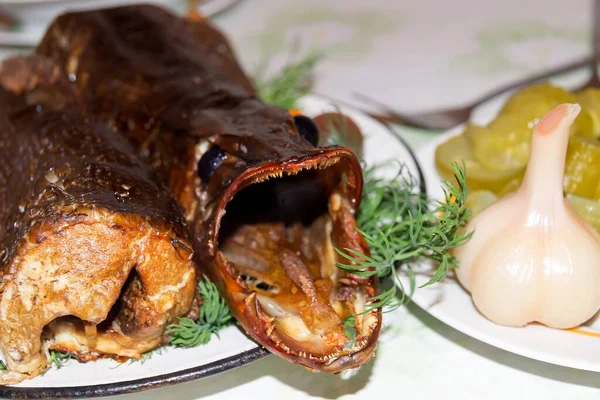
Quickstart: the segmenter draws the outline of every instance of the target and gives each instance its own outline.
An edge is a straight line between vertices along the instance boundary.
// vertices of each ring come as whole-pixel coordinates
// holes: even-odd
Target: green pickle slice
[[[505,169],[522,168],[526,166],[529,155],[529,143],[531,139],[531,128],[528,127],[528,122],[518,115],[502,115],[487,127],[483,127],[474,125],[469,125],[465,131],[465,135],[471,142],[475,159],[487,167],[495,169]]]
[[[575,136],[570,138],[565,165],[564,189],[566,192],[596,200],[600,200],[600,140],[584,137],[579,137]]]
[[[531,137],[534,128],[541,118],[558,105],[564,103],[574,103],[578,101],[575,95],[561,88],[546,84],[526,88],[511,96],[497,117],[486,127],[469,125],[465,131],[472,143],[475,158],[485,166],[497,169],[512,169],[525,167],[528,161]],[[571,135],[576,136],[596,137],[597,125],[589,109],[583,108],[573,125]]]
[[[443,178],[454,183],[453,169],[450,165],[454,162],[460,163],[464,162],[467,173],[467,184],[471,190],[486,190],[498,195],[503,194],[503,189],[515,181],[521,182],[524,172],[524,168],[508,169],[492,169],[481,164],[478,160],[474,159],[472,147],[466,136],[462,134],[451,138],[437,147],[435,159],[437,170]]]
[[[527,110],[534,110],[536,114],[542,113],[542,116],[556,106],[563,103],[575,103],[577,100],[574,94],[560,87],[548,83],[544,83],[526,87],[516,92],[512,95],[501,109],[500,114],[520,114]]]
[[[583,135],[596,138],[600,138],[600,90],[595,88],[589,88],[577,93],[576,92],[577,101],[582,107],[583,110],[587,110],[593,122],[593,128],[590,135]]]
[[[541,84],[528,87],[513,94],[502,108],[498,116],[487,127],[469,124],[461,135],[455,136],[437,147],[435,160],[438,171],[447,180],[453,180],[452,162],[465,163],[467,175],[467,183],[471,191],[467,199],[467,204],[475,215],[501,197],[519,188],[528,162],[531,137],[534,128],[541,118],[558,105],[564,103],[580,103],[582,110],[572,126],[565,166],[564,190],[575,211],[600,232],[600,90],[592,88],[574,94],[550,84]]]

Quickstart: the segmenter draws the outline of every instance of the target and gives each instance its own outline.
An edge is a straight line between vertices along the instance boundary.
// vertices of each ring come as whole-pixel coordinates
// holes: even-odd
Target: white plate
[[[47,27],[55,17],[65,12],[103,8],[139,3],[150,3],[160,5],[182,15],[188,9],[188,0],[55,0],[0,0],[0,11],[20,22],[15,28],[10,30],[0,30],[0,46],[35,47],[43,36]],[[198,11],[207,17],[211,17],[226,10],[241,0],[204,0],[198,7]]]
[[[73,361],[59,370],[51,369],[44,375],[14,386],[0,386],[0,397],[36,398],[45,397],[86,397],[111,395],[148,389],[197,379],[235,368],[264,356],[268,353],[246,337],[238,327],[229,327],[220,332],[221,339],[213,338],[209,344],[191,349],[185,349],[168,347],[160,354],[155,354],[143,363],[120,364],[111,360],[101,360],[84,364]],[[338,103],[342,112],[355,121],[365,136],[365,162],[372,163],[395,159],[403,161],[411,171],[418,171],[418,166],[412,152],[400,138],[386,126],[356,110]],[[335,102],[324,97],[308,96],[301,102],[301,107],[308,116],[315,116],[324,112],[336,111]]]
[[[453,276],[443,282],[421,289],[416,289],[412,301],[430,314],[448,325],[474,338],[499,348],[533,359],[563,366],[579,369],[600,372],[600,322],[593,320],[577,330],[558,330],[539,325],[531,325],[521,328],[514,328],[497,325],[484,317],[477,311],[469,295]],[[460,126],[444,134],[417,152],[417,158],[423,171],[428,195],[436,199],[442,199],[441,178],[435,169],[435,151],[437,146],[452,136],[461,133],[464,127]],[[508,95],[504,95],[480,107],[472,116],[476,123],[487,123],[493,119],[501,107]],[[428,278],[420,275],[417,279],[417,286],[427,283]]]

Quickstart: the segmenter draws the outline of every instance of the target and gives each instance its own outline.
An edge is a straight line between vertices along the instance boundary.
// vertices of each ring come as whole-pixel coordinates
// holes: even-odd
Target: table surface
[[[354,94],[362,93],[401,110],[413,111],[458,105],[502,84],[544,69],[581,58],[590,53],[590,34],[591,2],[544,0],[486,2],[473,0],[394,2],[383,0],[341,0],[292,2],[284,0],[245,0],[213,20],[228,34],[245,68],[252,74],[265,59],[274,70],[288,60],[316,48],[328,54],[317,69],[316,92],[360,106]],[[326,398],[380,398],[384,396],[423,399],[438,397],[449,399],[600,399],[600,375],[539,362],[497,349],[467,336],[441,323],[413,304],[386,315],[384,331],[374,360],[351,376],[333,376],[311,372],[272,356],[223,374],[190,383],[119,397],[124,400],[151,399]],[[440,133],[394,127],[416,150]]]

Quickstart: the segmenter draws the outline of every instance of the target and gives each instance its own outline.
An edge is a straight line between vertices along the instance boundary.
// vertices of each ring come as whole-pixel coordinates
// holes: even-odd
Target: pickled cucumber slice
[[[496,194],[500,194],[506,186],[515,180],[521,181],[524,173],[524,168],[494,170],[483,165],[473,157],[473,151],[470,143],[466,136],[462,134],[451,138],[437,147],[435,159],[437,170],[443,178],[449,181],[454,182],[453,170],[451,166],[452,162],[465,163],[467,174],[467,184],[471,190],[486,190]]]
[[[557,105],[564,103],[576,103],[576,95],[560,87],[547,83],[542,84],[532,85],[519,90],[512,95],[501,109],[500,114],[519,114],[526,110],[533,110],[535,114],[542,113],[542,116]]]
[[[600,141],[598,140],[585,137],[570,137],[565,166],[565,170],[564,189],[566,192],[593,199],[600,200]]]
[[[563,103],[577,103],[580,99],[573,93],[569,92],[562,88],[546,83],[527,87],[521,90],[512,95],[499,113],[499,116],[510,115],[520,116],[518,121],[524,123],[531,129],[538,123],[541,118],[554,108]],[[586,104],[581,104],[583,109],[573,125],[572,130],[572,134],[582,136],[594,137],[596,130],[596,125],[591,113],[592,109]],[[492,127],[498,123],[499,117],[488,126]]]
[[[589,223],[594,228],[600,233],[600,201],[586,198],[571,194],[567,194],[567,199],[572,203],[573,209]]]
[[[471,141],[474,157],[478,161],[489,168],[498,169],[506,169],[523,168],[527,165],[532,130],[527,119],[520,115],[501,115],[491,124],[487,127],[483,127],[474,125],[469,125],[463,134]]]
[[[600,125],[595,121],[590,109],[582,106],[582,109],[571,128],[570,136],[579,136],[593,138],[597,138],[600,131]]]
[[[576,92],[577,101],[582,107],[583,110],[587,110],[589,113],[593,122],[593,135],[583,135],[586,136],[590,136],[596,138],[600,138],[600,90],[595,88],[589,88],[577,93]]]
[[[516,93],[510,98],[497,117],[486,127],[469,125],[465,131],[465,135],[471,140],[475,159],[488,167],[496,169],[524,168],[528,162],[531,137],[534,128],[541,118],[558,105],[567,102],[577,102],[575,94],[549,84],[543,84],[526,88]],[[578,136],[595,137],[597,129],[590,111],[586,108],[582,110],[571,128],[571,135]]]
[[[477,160],[488,167],[497,169],[514,168],[524,168],[528,162],[532,132],[539,119],[553,108],[549,108],[548,110],[540,113],[535,113],[530,110],[526,110],[521,114],[502,114],[486,127],[482,127],[470,124],[465,131],[465,135],[471,140],[474,155]],[[571,135],[594,138],[594,123],[588,111],[582,110],[571,128]]]
[[[572,127],[568,154],[566,159],[564,189],[568,193],[591,199],[600,200],[600,129],[600,89],[589,89],[575,94],[547,83],[528,87],[514,94],[506,103],[499,114],[488,126],[468,125],[462,135],[453,138],[439,146],[436,152],[436,166],[441,175],[448,180],[454,179],[451,163],[464,161],[467,168],[467,182],[473,191],[487,191],[496,196],[502,196],[519,188],[528,162],[531,137],[534,128],[541,118],[559,104],[567,102],[582,104],[582,110]]]

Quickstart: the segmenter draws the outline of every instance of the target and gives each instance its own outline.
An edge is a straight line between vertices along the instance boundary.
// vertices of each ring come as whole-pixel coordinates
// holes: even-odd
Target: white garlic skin
[[[474,304],[483,315],[495,323],[510,326],[523,326],[532,322],[538,322],[554,328],[570,328],[580,325],[592,317],[600,308],[600,235],[573,210],[569,202],[563,197],[562,182],[570,126],[580,111],[579,104],[560,105],[549,113],[536,127],[533,134],[530,159],[523,183],[519,190],[502,198],[484,210],[469,222],[467,230],[475,230],[471,240],[453,253],[460,263],[457,273],[459,281],[471,293]]]

